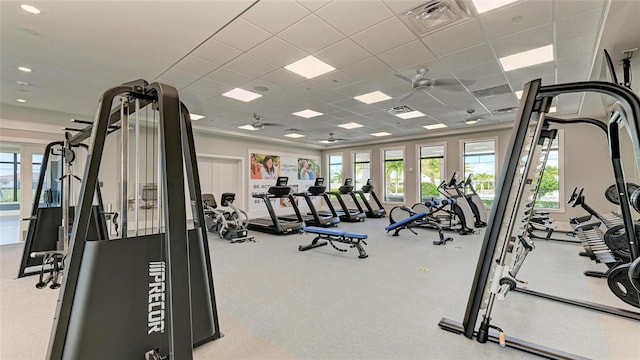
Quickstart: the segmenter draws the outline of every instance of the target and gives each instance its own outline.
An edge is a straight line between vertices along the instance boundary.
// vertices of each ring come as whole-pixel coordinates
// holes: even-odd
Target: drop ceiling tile
[[[567,57],[569,58],[560,59],[557,61],[558,65],[558,72],[572,72],[581,77],[585,77],[590,66],[591,58],[592,57],[582,56]]]
[[[327,91],[324,87],[317,83],[311,80],[307,80],[288,89],[284,90],[290,93],[294,93],[300,96],[304,97],[315,96],[320,95]]]
[[[199,58],[192,55],[188,55],[171,68],[185,72],[201,77],[216,69],[219,65],[209,62]]]
[[[511,84],[514,91],[521,90],[525,84],[533,80],[540,78],[542,79],[542,85],[551,85],[556,83],[555,78],[555,74],[553,71],[553,66],[541,64],[526,69],[526,71],[518,72],[515,71],[507,73],[507,76]]]
[[[549,23],[514,34],[494,40],[491,42],[497,57],[502,57],[548,45],[553,44],[553,26]]]
[[[350,37],[352,39],[364,48],[373,54],[377,54],[392,49],[416,39],[415,35],[412,34],[402,22],[395,17],[393,17],[383,22],[366,29]]]
[[[480,63],[464,68],[453,71],[456,77],[460,79],[473,80],[477,78],[485,77],[491,75],[502,75],[502,69],[496,61],[487,61],[489,62]],[[474,84],[469,86],[476,85]]]
[[[335,70],[328,73],[317,77],[312,80],[326,88],[331,89],[336,89],[344,86],[358,80],[357,78],[345,72],[339,70]]]
[[[272,94],[279,91],[283,89],[283,88],[275,84],[269,82],[262,79],[255,79],[247,83],[243,84],[243,88],[245,88],[250,91],[260,94],[268,98],[268,95]],[[264,90],[256,89],[256,87],[267,87],[269,90]]]
[[[479,23],[477,19],[470,19],[470,20],[452,27],[443,29],[432,34],[421,38],[425,45],[437,56],[441,56],[483,43],[485,41]]]
[[[492,61],[496,60],[491,50],[487,44],[483,43],[461,51],[453,53],[440,57],[440,59],[449,69],[453,71],[471,66],[480,63]]]
[[[417,40],[380,54],[376,56],[395,70],[403,69],[411,65],[417,64],[428,60],[434,58],[431,52],[418,40]]]
[[[371,57],[367,59],[346,67],[342,70],[347,73],[357,78],[361,79],[365,79],[377,76],[390,71],[390,69],[383,63],[375,57]]]
[[[598,32],[603,9],[601,8],[596,8],[562,20],[557,23],[557,40],[562,41]]]
[[[297,2],[306,8],[310,11],[315,11],[325,6],[331,2],[333,0],[297,0]]]
[[[192,88],[201,91],[211,94],[215,95],[219,95],[223,93],[232,89],[234,87],[231,85],[225,84],[205,78],[201,78],[191,84],[188,88]]]
[[[190,110],[197,113],[194,106],[199,105],[206,102],[216,96],[215,95],[207,92],[202,91],[197,89],[192,86],[188,86],[180,91],[180,100],[185,103]]]
[[[586,57],[590,57],[595,47],[596,38],[596,34],[587,34],[589,35],[582,36],[568,40],[564,41],[559,41],[556,50],[557,59],[561,59],[581,54],[585,54]]]
[[[271,34],[260,28],[248,21],[241,18],[236,19],[215,35],[213,38],[242,51],[246,51],[261,43],[270,37],[271,37]]]
[[[313,54],[317,58],[337,68],[342,68],[364,59],[368,58],[372,55],[350,39],[344,39],[323,49]]]
[[[508,84],[508,81],[503,73],[496,73],[488,75],[474,78],[475,83],[467,86],[467,88],[473,91]],[[464,79],[469,79],[468,77]]]
[[[235,87],[250,81],[252,77],[242,74],[225,67],[221,67],[206,76],[206,78],[217,82],[233,86]]]
[[[389,18],[393,15],[384,4],[377,0],[373,1],[336,1],[315,12],[321,18],[344,34],[349,36],[381,22]]]
[[[224,44],[214,39],[210,39],[194,50],[191,54],[192,55],[207,61],[217,64],[224,64],[242,53],[240,50],[234,48]]]
[[[518,106],[518,101],[513,94],[509,93],[510,94],[506,94],[481,98],[479,99],[483,105],[492,111],[498,109],[510,107]]]
[[[280,68],[260,77],[262,79],[279,86],[283,88],[287,88],[294,85],[304,81],[305,79],[302,77],[283,68]]]
[[[557,19],[563,19],[588,10],[598,7],[602,7],[604,4],[604,0],[565,0],[556,2],[557,10]]]
[[[309,14],[309,10],[292,0],[279,0],[275,1],[260,1],[245,13],[241,17],[268,31],[272,34],[276,34],[281,31],[289,25],[296,22]]]
[[[383,0],[383,2],[394,14],[399,15],[420,5],[426,2],[423,0]]]
[[[229,62],[225,67],[231,70],[253,77],[259,77],[272,71],[278,68],[273,65],[263,61],[247,53],[244,53],[235,59]]]
[[[495,39],[525,30],[533,27],[552,22],[552,8],[554,3],[550,1],[521,1],[511,5],[483,14],[479,16],[487,37],[490,39]]]
[[[277,37],[272,37],[249,51],[249,54],[275,65],[279,67],[283,67],[301,59],[307,56],[305,52]]]
[[[173,69],[169,69],[157,79],[157,81],[165,84],[174,86],[179,90],[195,81],[198,77],[195,75],[185,72]]]
[[[279,37],[300,48],[310,53],[317,51],[344,38],[344,36],[314,15],[309,15],[302,20],[292,25],[278,34]]]
[[[410,79],[416,76],[419,69],[425,69],[428,71],[425,75],[425,78],[438,78],[451,77],[451,73],[447,69],[443,67],[439,60],[436,58],[434,58],[429,60],[421,62],[417,64],[413,64],[410,66],[395,73],[401,74]]]

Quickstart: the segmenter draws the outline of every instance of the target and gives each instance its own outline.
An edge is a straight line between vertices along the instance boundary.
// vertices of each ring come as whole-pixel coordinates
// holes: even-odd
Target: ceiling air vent
[[[496,109],[491,112],[495,115],[499,115],[502,114],[511,113],[517,111],[518,108],[516,107],[508,107],[506,108]]]
[[[415,110],[410,107],[406,105],[401,105],[383,110],[391,115],[397,116],[398,114],[407,113],[415,111]]]
[[[434,0],[402,12],[400,18],[408,27],[413,32],[420,37],[425,35],[452,25],[472,16],[471,12],[465,3],[460,0]]]
[[[493,87],[472,91],[472,94],[479,98],[493,96],[506,94],[511,92],[509,85],[505,84]]]

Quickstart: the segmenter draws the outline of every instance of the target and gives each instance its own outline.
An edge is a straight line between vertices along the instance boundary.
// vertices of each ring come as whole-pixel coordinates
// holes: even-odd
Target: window
[[[0,152],[0,202],[4,203],[17,202],[20,200],[20,152],[10,151],[8,152]]]
[[[464,142],[464,178],[459,180],[466,179],[469,174],[472,174],[472,183],[474,188],[480,197],[483,203],[488,206],[492,205],[495,197],[496,175],[496,153],[495,155],[496,142],[493,138],[489,140],[473,140]]]
[[[560,191],[560,168],[559,164],[560,152],[559,142],[560,132],[558,132],[552,143],[549,155],[546,164],[537,197],[535,207],[540,208],[557,210],[561,210],[561,201],[562,197]]]
[[[337,191],[342,184],[343,177],[342,166],[342,155],[329,155],[329,169],[328,173],[330,178],[329,185],[329,191]]]
[[[439,196],[440,194],[437,189],[437,188],[444,179],[444,145],[436,145],[432,146],[420,146],[420,197],[422,202],[426,201],[429,196]]]
[[[369,151],[364,152],[354,152],[353,160],[354,166],[353,175],[354,173],[354,189],[360,189],[364,185],[365,185],[368,179],[371,178],[370,161],[371,155]]]
[[[404,149],[387,149],[383,150],[384,168],[384,187],[385,191],[384,198],[387,202],[404,202],[404,184],[403,180],[404,172]]]

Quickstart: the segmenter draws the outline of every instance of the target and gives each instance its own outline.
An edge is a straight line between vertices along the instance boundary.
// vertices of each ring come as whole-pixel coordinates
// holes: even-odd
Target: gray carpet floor
[[[445,246],[434,246],[435,231],[419,229],[418,236],[405,231],[397,238],[383,232],[388,219],[369,219],[364,223],[340,225],[342,229],[369,234],[366,259],[358,259],[355,248],[343,253],[327,246],[304,252],[297,251],[298,245],[310,243],[312,235],[275,236],[255,232],[257,243],[231,244],[210,234],[214,280],[223,339],[196,348],[194,358],[199,359],[524,359],[538,357],[493,344],[483,344],[439,329],[437,323],[443,317],[462,321],[483,235],[459,236]],[[603,314],[512,292],[496,305],[492,321],[509,335],[595,359],[640,359],[640,322]],[[57,291],[35,289],[35,277],[14,280],[22,250],[22,244],[0,246],[0,360],[42,359],[45,355],[57,299]],[[519,278],[528,281],[526,287],[567,297],[577,298],[637,311],[612,295],[603,279],[585,277],[581,272],[587,269],[604,270],[604,266],[591,263],[588,259],[577,256],[580,246],[575,244],[539,241],[522,268]]]

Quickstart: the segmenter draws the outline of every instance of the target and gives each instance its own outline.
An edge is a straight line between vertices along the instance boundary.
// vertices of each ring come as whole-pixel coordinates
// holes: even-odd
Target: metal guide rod
[[[140,173],[139,168],[140,162],[139,158],[140,158],[139,146],[140,140],[140,120],[139,116],[140,108],[140,101],[137,97],[135,100],[135,179],[134,202],[134,210],[135,232],[136,238],[139,234],[139,200],[140,178]]]
[[[62,201],[62,225],[63,229],[62,242],[62,247],[58,246],[58,250],[64,250],[66,253],[69,240],[69,210],[71,185],[70,187],[72,172],[71,160],[67,156],[67,149],[70,150],[69,141],[66,133],[63,148],[61,152],[63,163],[63,171],[61,179],[63,192]]]
[[[128,232],[128,181],[129,159],[129,123],[128,100],[125,96],[121,100],[121,159],[121,238],[126,240]]]
[[[162,114],[160,114],[158,123],[157,124],[157,133],[156,135],[158,139],[158,149],[156,181],[157,197],[157,207],[156,205],[157,213],[157,231],[159,234],[162,230],[162,217],[163,207],[160,205],[163,205],[162,196],[162,186],[159,185],[163,182],[162,175],[162,168],[164,153],[160,148],[160,139],[162,139],[162,130],[160,124],[161,119],[162,121]]]

